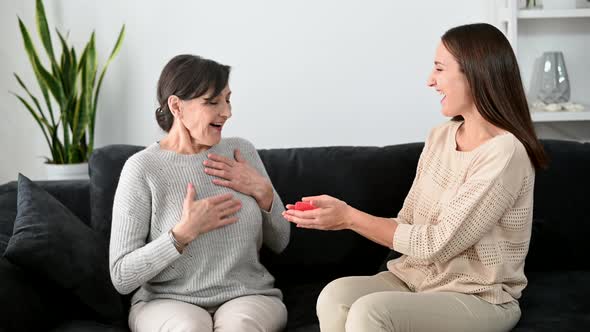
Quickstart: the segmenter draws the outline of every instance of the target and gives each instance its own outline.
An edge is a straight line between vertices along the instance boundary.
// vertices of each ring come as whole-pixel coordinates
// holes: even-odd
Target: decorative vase
[[[53,164],[45,163],[46,168],[47,180],[85,180],[89,179],[88,170],[88,163],[68,164]]]
[[[541,80],[540,88],[538,96],[540,100],[547,104],[568,102],[570,98],[570,86],[564,58],[562,52],[545,52],[542,57],[541,62],[542,60],[541,68],[542,72],[540,76]]]

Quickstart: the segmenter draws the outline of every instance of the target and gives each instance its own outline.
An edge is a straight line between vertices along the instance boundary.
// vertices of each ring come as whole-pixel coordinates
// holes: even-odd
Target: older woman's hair
[[[158,82],[157,95],[159,106],[156,110],[156,119],[159,125],[164,131],[168,132],[172,126],[174,119],[168,105],[168,99],[172,94],[183,100],[190,100],[201,96],[211,90],[212,92],[210,98],[214,98],[218,96],[228,83],[230,71],[230,67],[196,55],[184,54],[182,55],[177,55],[168,62],[162,71]]]

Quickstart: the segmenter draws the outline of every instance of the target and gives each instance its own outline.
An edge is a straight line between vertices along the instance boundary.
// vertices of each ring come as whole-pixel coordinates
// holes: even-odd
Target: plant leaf
[[[95,124],[98,99],[102,82],[108,67],[112,61],[120,51],[125,35],[125,25],[123,25],[121,29],[116,42],[110,55],[101,72],[96,89],[93,102],[90,116],[89,131],[89,148],[88,150],[90,154],[93,150],[94,134]]]
[[[20,18],[18,18],[19,26],[25,47],[26,52],[28,56],[39,85],[40,89],[42,93],[46,104],[49,111],[50,117],[54,126],[55,123],[51,101],[49,97],[47,86],[43,83],[43,79],[40,74],[39,70],[36,70],[37,63],[39,62],[37,58],[35,49],[32,43],[30,36],[26,27]]]
[[[53,150],[51,142],[50,142],[46,131],[40,116],[39,116],[25,99],[16,93],[10,92],[12,94],[20,100],[21,102],[33,117],[38,124],[41,129],[47,143],[51,151],[52,150]]]
[[[31,94],[31,93],[17,73],[13,73],[20,86],[24,89],[27,94],[33,101],[38,111],[38,113],[43,119],[45,124],[46,122],[49,127],[49,123],[48,123],[45,115],[39,103],[37,98]]]
[[[71,73],[72,69],[72,61],[70,52],[67,43],[61,34],[58,30],[56,30],[58,37],[59,37],[62,49],[61,72],[60,78],[61,78],[63,88],[65,97],[69,100],[75,87],[74,88],[75,80],[75,75],[73,80]],[[76,72],[76,63],[73,66],[73,71]]]
[[[61,107],[64,103],[64,98],[61,83],[57,80],[44,68],[39,59],[36,52],[27,29],[19,17],[19,23],[25,46],[25,49],[27,53],[40,86],[43,89],[48,89]]]
[[[44,7],[42,0],[36,0],[36,21],[39,35],[53,65],[57,64],[54,55],[50,33]]]

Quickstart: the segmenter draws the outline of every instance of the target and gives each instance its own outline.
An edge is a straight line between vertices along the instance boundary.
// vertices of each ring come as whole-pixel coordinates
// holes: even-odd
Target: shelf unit
[[[529,85],[526,81],[534,69],[535,57],[540,57],[542,53],[542,48],[539,44],[539,40],[543,40],[548,52],[556,44],[563,43],[563,39],[568,39],[569,46],[577,42],[571,42],[571,38],[581,38],[574,59],[571,53],[566,55],[566,66],[572,83],[572,72],[578,77],[577,94],[573,93],[574,89],[572,84],[572,102],[586,104],[583,112],[570,112],[566,111],[554,112],[530,112],[534,122],[553,122],[590,121],[590,70],[590,64],[587,60],[587,53],[578,51],[585,45],[590,45],[590,29],[586,28],[590,25],[590,8],[560,9],[545,10],[540,8],[528,9],[518,9],[518,0],[496,0],[498,7],[498,27],[504,32],[511,44],[518,58],[525,87],[528,93]],[[559,32],[553,31],[547,26],[558,28]],[[570,67],[569,64],[577,64],[577,67]],[[574,60],[568,62],[568,56]],[[522,45],[525,40],[527,45]]]
[[[590,17],[590,8],[580,8],[576,9],[551,10],[533,9],[521,9],[518,11],[517,18],[520,19],[531,19],[554,18],[577,18]]]
[[[531,115],[533,122],[557,122],[580,121],[590,121],[590,111],[585,111],[569,112],[565,111],[555,112],[551,112],[545,111],[541,112],[535,111],[537,112],[531,112]],[[587,105],[585,109],[590,109]]]

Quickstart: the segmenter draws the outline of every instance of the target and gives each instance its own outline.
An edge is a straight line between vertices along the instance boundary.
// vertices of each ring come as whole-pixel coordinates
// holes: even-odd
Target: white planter
[[[576,4],[577,0],[544,0],[542,1],[543,9],[572,9],[576,8]]]
[[[70,164],[47,164],[46,162],[45,167],[46,165],[47,180],[85,180],[89,179],[88,170],[88,163]]]

